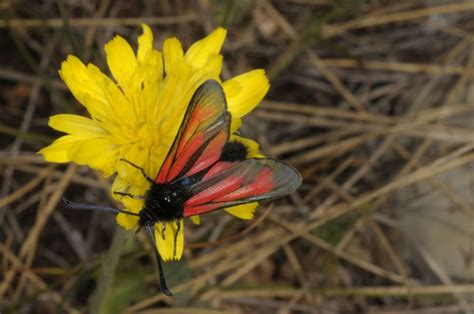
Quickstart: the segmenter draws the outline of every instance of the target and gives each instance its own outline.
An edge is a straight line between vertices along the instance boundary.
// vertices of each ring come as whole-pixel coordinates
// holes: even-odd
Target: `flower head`
[[[93,64],[84,65],[76,56],[69,56],[62,64],[59,74],[74,96],[89,112],[90,118],[69,114],[60,114],[50,117],[49,124],[52,128],[67,133],[39,152],[50,162],[74,162],[98,170],[106,177],[116,174],[112,187],[112,196],[122,202],[127,210],[137,213],[143,208],[143,200],[117,194],[119,192],[142,197],[150,186],[139,170],[122,160],[127,160],[142,168],[149,177],[155,177],[176,135],[185,111],[194,92],[205,80],[212,79],[221,82],[226,96],[229,111],[233,118],[231,128],[231,140],[240,141],[246,145],[251,155],[258,156],[258,144],[235,134],[240,124],[240,118],[250,112],[262,99],[270,86],[263,70],[253,70],[223,82],[219,79],[223,58],[220,53],[226,34],[226,29],[218,28],[206,37],[196,42],[185,52],[176,37],[165,40],[162,52],[154,49],[151,29],[143,24],[143,33],[138,39],[138,49],[136,53],[122,37],[117,36],[105,45],[107,63],[114,80],[105,75]],[[164,260],[178,259],[182,256],[184,242],[183,221],[155,226],[155,234],[160,254]],[[243,219],[251,219],[257,203],[252,203],[225,209],[229,213]],[[117,222],[126,229],[132,229],[137,223],[137,217],[118,213]],[[199,217],[192,217],[193,222],[199,223]]]

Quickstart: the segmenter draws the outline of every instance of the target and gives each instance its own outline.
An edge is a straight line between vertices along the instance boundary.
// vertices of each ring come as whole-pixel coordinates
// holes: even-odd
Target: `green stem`
[[[117,225],[109,251],[103,259],[102,264],[102,275],[99,280],[98,284],[93,296],[91,297],[90,308],[90,313],[97,314],[103,313],[103,306],[114,280],[115,271],[119,260],[120,259],[121,251],[127,238],[129,237],[130,233],[124,230],[124,229]]]

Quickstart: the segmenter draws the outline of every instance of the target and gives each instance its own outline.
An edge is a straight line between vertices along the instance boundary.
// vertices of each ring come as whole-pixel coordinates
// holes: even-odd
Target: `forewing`
[[[226,100],[221,86],[216,81],[208,80],[200,86],[193,96],[185,114],[177,135],[169,152],[159,172],[155,181],[158,183],[168,183],[185,176],[189,176],[209,167],[218,161],[223,147],[228,140],[229,134],[229,129],[231,117],[226,108]]]
[[[201,181],[191,186],[190,191],[193,196],[188,199],[184,205],[184,217],[200,214],[219,209],[232,206],[251,202],[274,199],[287,195],[295,191],[301,184],[301,176],[294,168],[276,160],[265,158],[260,159],[249,159],[237,162],[218,162],[211,168]]]

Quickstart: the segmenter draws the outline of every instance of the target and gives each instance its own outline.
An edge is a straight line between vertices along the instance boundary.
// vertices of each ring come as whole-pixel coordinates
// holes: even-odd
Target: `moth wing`
[[[219,160],[222,149],[228,140],[231,117],[227,110],[226,101],[223,90],[219,83],[213,80],[208,80],[199,87],[193,96],[187,109],[177,134],[157,176],[155,182],[161,184],[168,183],[180,178],[192,175],[211,166]]]
[[[189,188],[192,195],[184,204],[184,217],[202,214],[208,212],[228,207],[252,202],[275,199],[289,194],[293,192],[300,186],[302,181],[301,176],[297,170],[290,166],[278,161],[268,158],[248,159],[243,161],[233,162],[229,162],[219,161],[212,167],[208,171],[201,181],[194,184]]]

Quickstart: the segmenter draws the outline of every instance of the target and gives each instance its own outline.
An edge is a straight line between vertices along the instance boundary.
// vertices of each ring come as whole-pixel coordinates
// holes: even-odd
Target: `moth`
[[[240,142],[230,140],[230,131],[231,115],[227,110],[227,104],[223,89],[217,81],[209,80],[201,85],[193,95],[172,145],[155,179],[149,177],[141,167],[127,160],[122,160],[140,171],[145,179],[150,183],[150,187],[143,197],[144,201],[143,208],[137,213],[124,210],[87,204],[75,203],[63,198],[63,202],[68,208],[79,209],[104,210],[138,216],[138,230],[142,228],[147,230],[155,248],[160,278],[160,288],[165,295],[172,296],[171,292],[167,287],[153,229],[155,224],[162,222],[177,223],[176,237],[180,227],[180,219],[242,204],[276,199],[292,193],[301,185],[302,177],[296,169],[282,162],[269,158],[247,158],[248,148]],[[125,197],[138,197],[124,192],[114,192]]]

